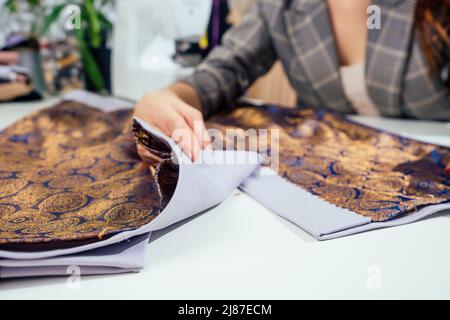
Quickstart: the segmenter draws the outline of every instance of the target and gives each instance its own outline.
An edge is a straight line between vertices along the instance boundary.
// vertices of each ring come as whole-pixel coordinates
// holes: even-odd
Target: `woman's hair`
[[[450,0],[419,0],[416,9],[415,26],[416,32],[429,66],[430,74],[442,73],[446,70],[447,75],[443,76],[447,87],[450,90],[449,70],[450,66]]]

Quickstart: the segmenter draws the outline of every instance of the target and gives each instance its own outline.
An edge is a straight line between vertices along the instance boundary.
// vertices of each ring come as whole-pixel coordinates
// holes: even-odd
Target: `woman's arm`
[[[148,94],[141,99],[135,108],[135,115],[159,129],[167,135],[174,138],[174,133],[178,138],[180,130],[184,139],[176,139],[182,148],[193,160],[197,159],[200,150],[209,144],[209,138],[206,133],[203,116],[208,116],[224,108],[233,106],[236,101],[258,77],[266,73],[271,67],[276,59],[269,31],[261,9],[262,4],[258,2],[242,23],[228,31],[224,37],[222,46],[215,48],[212,52],[191,76],[163,90]],[[147,158],[151,155],[140,149],[140,154],[143,158]]]
[[[237,99],[242,96],[249,87],[255,80],[269,71],[277,58],[273,45],[268,25],[262,8],[264,5],[264,1],[257,1],[243,21],[224,35],[221,46],[215,48],[202,64],[198,67],[193,75],[183,80],[195,88],[201,101],[203,114],[208,117],[220,110],[233,107]]]

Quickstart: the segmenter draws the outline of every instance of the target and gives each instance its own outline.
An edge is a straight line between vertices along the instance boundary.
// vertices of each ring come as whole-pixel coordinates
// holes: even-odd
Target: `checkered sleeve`
[[[404,91],[408,93],[403,95],[405,106],[405,115],[414,118],[421,119],[445,121],[450,121],[450,98],[447,87],[444,85],[444,81],[437,76],[431,76],[427,66],[427,62],[424,55],[420,53],[419,43],[415,42],[412,49],[411,57],[411,61],[408,72],[405,76],[404,87]]]
[[[209,116],[220,110],[232,107],[235,102],[258,77],[266,73],[271,67],[276,59],[276,55],[272,43],[267,23],[258,2],[241,23],[228,31],[224,36],[222,45],[215,48],[205,60],[196,69],[192,75],[182,80],[195,88],[200,98],[204,115]]]

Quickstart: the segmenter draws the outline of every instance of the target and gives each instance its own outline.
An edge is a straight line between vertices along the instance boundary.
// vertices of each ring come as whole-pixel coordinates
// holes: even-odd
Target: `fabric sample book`
[[[357,124],[338,114],[322,110],[295,110],[272,106],[244,106],[208,120],[208,127],[224,133],[229,129],[249,130],[270,129],[279,131],[278,140],[269,140],[264,150],[254,150],[244,143],[229,150],[224,142],[221,147],[204,150],[200,162],[192,163],[175,142],[139,119],[133,118],[131,109],[122,109],[121,104],[82,92],[77,92],[65,97],[58,105],[32,114],[0,132],[0,278],[39,276],[68,275],[76,265],[82,275],[136,272],[143,268],[146,249],[152,232],[163,229],[200,213],[221,203],[238,187],[274,212],[298,225],[319,240],[329,240],[370,230],[405,224],[450,209],[450,176],[444,172],[450,160],[450,148],[421,142]],[[162,160],[156,166],[141,162],[136,151],[136,142]],[[274,166],[274,154],[280,158]]]
[[[66,274],[67,267],[74,265],[80,267],[83,274],[104,274],[137,271],[143,267],[143,258],[150,233],[167,227],[219,204],[229,196],[259,165],[259,155],[240,151],[218,151],[210,150],[204,153],[210,160],[207,165],[192,163],[174,142],[138,119],[131,120],[131,110],[122,110],[108,113],[74,101],[63,101],[59,105],[33,114],[4,130],[0,135],[0,277],[6,277]],[[154,152],[159,152],[163,160],[155,171],[137,157],[135,141]],[[215,160],[241,153],[247,154],[253,159],[244,165],[231,163],[215,165]]]
[[[337,113],[313,109],[296,110],[266,105],[239,108],[231,113],[213,118],[209,123],[209,127],[224,131],[229,128],[250,129],[275,129],[280,132],[278,141],[279,163],[276,170],[263,168],[254,174],[242,184],[241,188],[264,205],[307,231],[317,239],[322,240],[332,239],[365,231],[404,224],[416,221],[436,213],[450,210],[450,176],[444,171],[450,160],[450,148],[421,142],[378,130],[358,124]]]

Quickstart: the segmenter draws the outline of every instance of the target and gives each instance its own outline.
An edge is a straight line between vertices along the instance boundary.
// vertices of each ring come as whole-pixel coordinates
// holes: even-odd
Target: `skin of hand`
[[[173,139],[181,148],[191,160],[195,162],[199,157],[201,150],[209,146],[211,141],[208,135],[202,113],[196,108],[185,102],[187,99],[183,100],[177,92],[169,88],[145,95],[137,104],[134,111],[134,116],[138,117],[160,131]],[[149,151],[138,145],[137,148],[139,156],[145,161],[153,162],[158,162],[159,159],[150,153]]]

